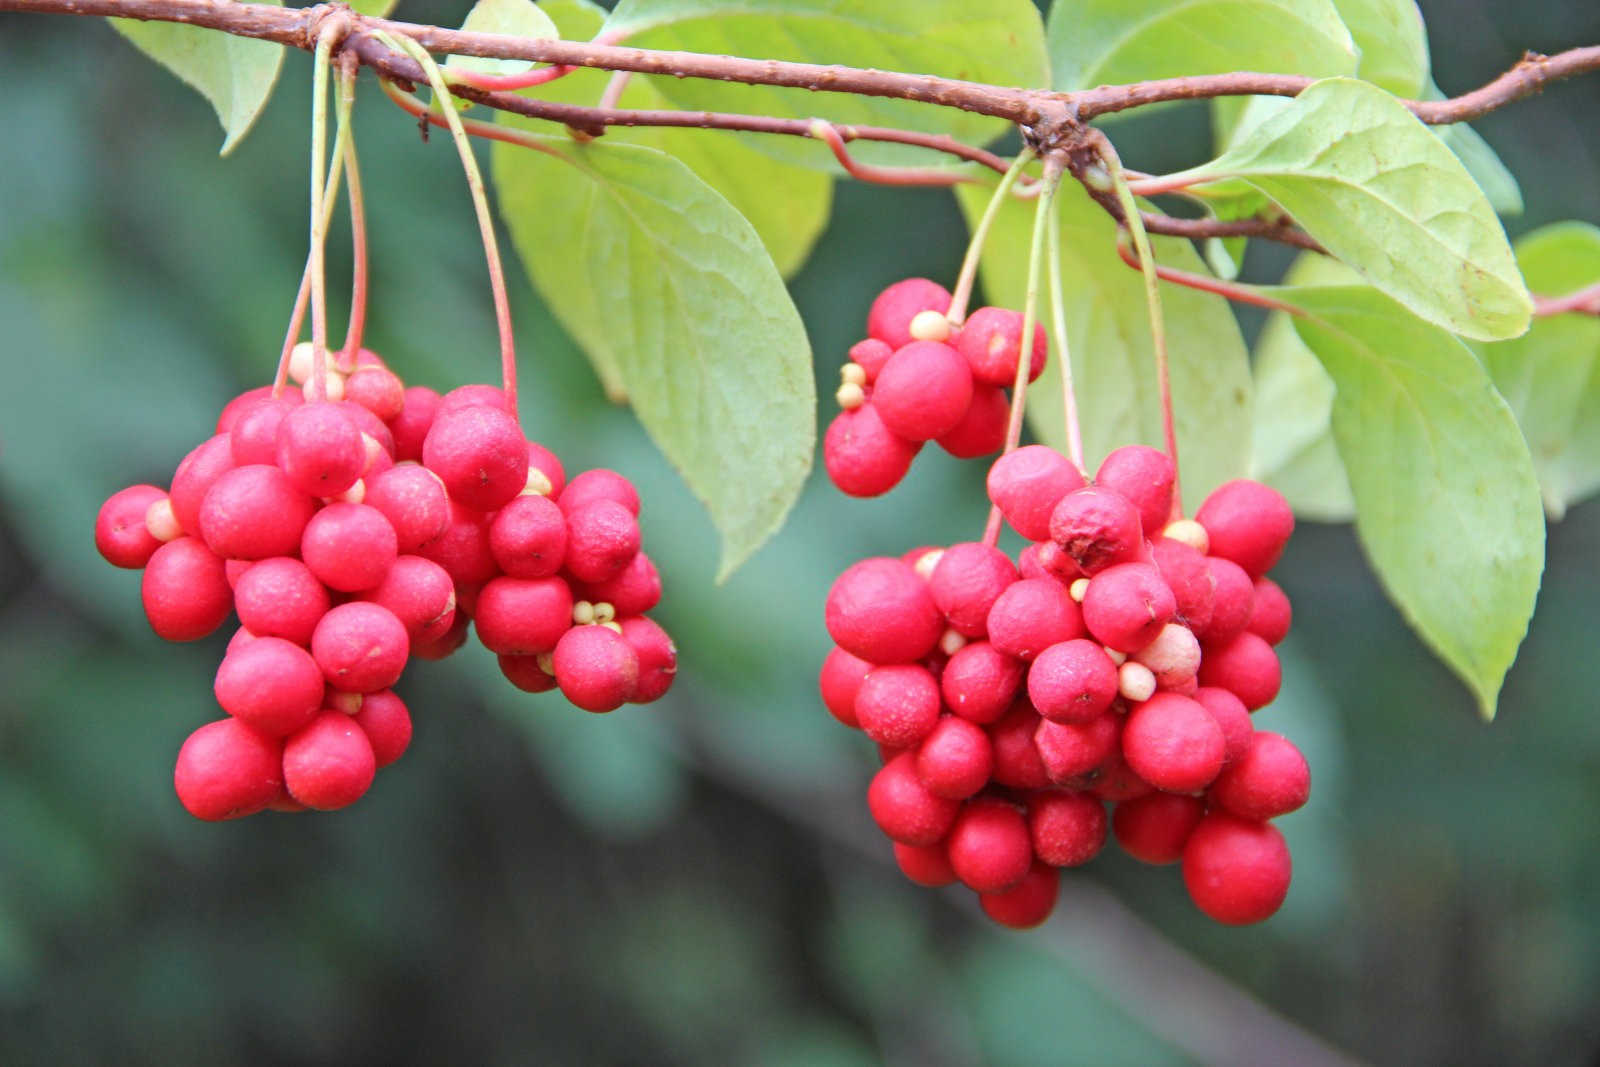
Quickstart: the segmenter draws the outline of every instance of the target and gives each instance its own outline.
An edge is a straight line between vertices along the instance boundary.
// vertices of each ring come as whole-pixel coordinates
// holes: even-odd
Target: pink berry
[[[629,703],[644,704],[657,700],[667,692],[675,679],[677,668],[677,649],[667,632],[652,620],[642,615],[620,619],[619,623],[623,637],[633,649],[638,659],[638,673],[636,687],[628,699]]]
[[[609,712],[621,706],[633,694],[638,680],[639,664],[637,655],[624,637],[604,625],[573,626],[562,635],[553,652],[553,668],[557,682],[564,696],[577,707],[596,713]]]
[[[559,494],[557,502],[564,514],[569,515],[581,508],[599,500],[608,500],[621,505],[636,517],[641,513],[641,503],[636,489],[626,477],[610,469],[598,468],[579,473]]]
[[[307,724],[321,708],[325,684],[321,670],[311,655],[299,646],[277,637],[259,637],[227,653],[215,676],[214,690],[218,703],[225,711],[269,736],[283,736],[292,733]]]
[[[1239,760],[1225,767],[1207,794],[1213,804],[1241,818],[1262,821],[1297,810],[1308,800],[1310,791],[1310,771],[1304,756],[1292,742],[1277,733],[1259,731],[1254,733],[1246,753]]]
[[[367,505],[336,502],[323,507],[305,526],[300,545],[302,559],[316,576],[332,590],[354,592],[373,588],[382,581],[397,557],[397,538],[393,527],[380,511]]]
[[[1253,606],[1254,588],[1252,581],[1246,572],[1232,561],[1218,557],[1206,557],[1204,562],[1213,590],[1211,614],[1203,625],[1191,621],[1191,627],[1203,644],[1224,643],[1231,640],[1246,629]]]
[[[376,468],[371,464],[374,459],[372,443],[364,442],[368,456],[368,465],[364,470],[371,470],[374,474],[393,465],[395,445],[392,432],[384,421],[367,408],[348,399],[335,402],[335,406],[367,437],[372,439],[381,453],[382,467]]]
[[[1050,521],[1050,537],[1077,565],[1085,575],[1093,576],[1113,565],[1138,561],[1145,550],[1139,510],[1129,499],[1115,490],[1096,485],[1075,490],[1063,496],[1052,511]]]
[[[909,331],[910,323],[917,313],[926,310],[944,312],[950,307],[951,295],[944,287],[928,279],[915,277],[905,279],[889,286],[876,297],[869,311],[867,322],[868,335],[898,350],[913,340]]]
[[[1161,692],[1134,707],[1128,716],[1121,738],[1122,752],[1130,767],[1142,778],[1158,789],[1178,793],[1196,792],[1210,784],[1221,770],[1225,758],[1226,742],[1221,727],[1205,707],[1193,699],[1173,693]]]
[[[1047,782],[1063,785],[1072,785],[1101,766],[1117,748],[1122,727],[1122,718],[1112,712],[1086,722],[1076,723],[1062,723],[1041,719],[1033,732],[1033,746],[1044,770]]]
[[[824,438],[824,465],[833,484],[842,492],[854,497],[873,497],[888,492],[905,476],[921,446],[890,433],[874,404],[869,402],[851,410],[839,412],[830,423]]]
[[[640,551],[641,536],[637,518],[626,507],[611,500],[597,500],[566,512],[567,541],[564,562],[565,570],[580,582],[595,583],[608,581],[622,572]]]
[[[312,636],[311,651],[328,682],[342,691],[366,693],[392,687],[403,671],[410,647],[405,627],[387,608],[364,601],[354,601],[333,608],[320,621]]]
[[[1010,401],[1002,390],[993,386],[975,385],[966,414],[953,428],[936,438],[936,443],[948,453],[958,458],[975,458],[999,451],[1004,446],[1010,415]]]
[[[1074,561],[1054,542],[1046,541],[1028,545],[1019,555],[1019,568],[1023,578],[1040,578],[1052,580],[1070,588],[1072,583],[1083,576],[1082,572]]]
[[[362,599],[379,605],[389,610],[401,621],[412,644],[429,642],[444,636],[453,625],[456,613],[455,587],[447,572],[438,564],[419,556],[398,556],[379,582],[362,594]]]
[[[1103,803],[1091,794],[1079,792],[1043,792],[1032,795],[1028,802],[1028,822],[1034,852],[1038,860],[1053,867],[1075,867],[1087,863],[1102,851],[1107,835],[1108,821]]]
[[[1294,519],[1292,511],[1281,494],[1267,486],[1250,480],[1241,479],[1224,483],[1209,495],[1194,517],[1205,528],[1210,540],[1210,554],[1231,560],[1239,565],[1253,578],[1260,577],[1278,561],[1293,531]]]
[[[1044,541],[1049,539],[1051,515],[1058,502],[1068,493],[1084,486],[1083,476],[1068,459],[1046,445],[1028,445],[1003,455],[991,466],[987,476],[987,489],[989,497],[1013,528],[1027,540]]]
[[[1054,867],[1036,861],[1020,882],[1008,889],[999,892],[978,894],[980,905],[989,918],[999,924],[1016,929],[1029,929],[1042,924],[1053,911],[1059,892],[1059,871]]]
[[[896,863],[904,875],[915,884],[931,888],[949,885],[957,880],[942,844],[915,846],[894,842],[892,846]]]
[[[971,403],[973,388],[971,372],[959,353],[948,345],[931,341],[914,341],[897,350],[878,374],[871,403],[890,432],[909,441],[920,442],[934,439],[951,431],[962,421]]]
[[[539,579],[520,579],[502,576],[487,582],[479,594],[474,615],[480,640],[490,650],[498,653],[527,655],[553,651],[561,638],[572,626],[573,599],[567,583],[559,577]]]
[[[850,361],[862,367],[867,384],[873,383],[882,367],[892,355],[895,349],[883,341],[873,338],[868,338],[858,342],[849,349]]]
[[[559,507],[547,497],[529,494],[516,497],[497,512],[489,526],[489,546],[502,573],[519,578],[539,578],[551,576],[560,570],[565,556],[568,538],[566,521]]]
[[[1032,842],[1027,824],[1020,812],[1010,804],[996,799],[980,798],[968,802],[957,817],[949,833],[947,849],[952,867],[961,883],[980,893],[998,893],[1017,885],[1027,875],[1033,860]]]
[[[307,403],[295,408],[280,423],[277,444],[277,463],[296,488],[313,496],[330,499],[354,485],[368,465],[369,457],[358,426],[336,405],[328,403]]]
[[[974,795],[988,783],[993,766],[993,751],[989,736],[978,726],[959,717],[946,715],[940,718],[936,726],[922,741],[916,752],[916,768],[919,779],[933,793],[942,797],[961,799]]]
[[[837,645],[874,664],[915,663],[933,650],[945,630],[944,621],[923,579],[909,566],[899,560],[875,556],[853,564],[834,583],[827,597],[825,616],[827,631]]]
[[[214,482],[234,466],[231,450],[231,440],[227,434],[220,434],[207,440],[186,455],[175,471],[169,496],[172,511],[184,534],[198,537],[201,533],[199,520],[202,502]]]
[[[574,589],[575,596],[595,604],[610,603],[619,617],[638,615],[651,610],[660,602],[662,590],[660,577],[648,554],[640,550],[622,571],[610,579],[596,583],[580,583]]]
[[[252,388],[236,396],[225,405],[219,415],[214,432],[218,434],[230,433],[237,420],[247,411],[256,406],[260,401],[272,398],[273,389],[271,385]],[[299,394],[289,389],[282,396],[295,402],[299,402]]]
[[[991,777],[996,784],[1024,790],[1045,788],[1050,782],[1048,770],[1034,741],[1041,722],[1039,715],[1025,699],[1018,699],[1004,716],[989,728],[994,757],[994,766]]]
[[[431,661],[442,660],[455,652],[465,643],[470,625],[470,620],[467,614],[458,609],[455,618],[450,628],[443,636],[431,641],[413,643],[411,653],[416,658]]]
[[[1289,631],[1292,619],[1292,609],[1289,599],[1280,586],[1270,578],[1262,577],[1255,580],[1251,615],[1246,629],[1259,636],[1270,645],[1275,645],[1282,641]]]
[[[372,783],[377,767],[376,757],[371,743],[361,726],[345,713],[326,710],[286,741],[283,753],[283,781],[290,795],[301,804],[317,810],[336,810],[352,804],[364,794]]]
[[[975,542],[954,544],[944,551],[930,576],[928,585],[936,605],[958,632],[968,637],[982,637],[985,633],[990,610],[1003,592],[1019,579],[1017,568],[1005,554],[992,546]]]
[[[859,726],[872,740],[898,748],[915,745],[928,735],[939,720],[940,710],[939,683],[931,672],[918,664],[879,666],[866,676],[858,690],[854,710]]]
[[[167,494],[157,486],[142,484],[122,489],[106,500],[97,516],[95,528],[96,548],[105,559],[114,566],[131,569],[143,568],[162,543],[149,533],[144,517],[151,505],[167,498]]]
[[[234,589],[235,606],[242,624],[256,635],[280,637],[302,646],[308,645],[317,624],[331,607],[331,600],[326,589],[301,560],[285,557],[277,557],[252,563],[239,578]]]
[[[366,480],[366,491],[362,503],[379,511],[389,522],[395,533],[398,553],[413,553],[443,535],[452,520],[451,504],[443,482],[426,467],[409,463],[394,467]]]
[[[478,405],[438,413],[423,443],[423,463],[442,479],[453,501],[484,512],[495,510],[520,494],[527,484],[528,449],[516,419],[501,408]]]
[[[930,846],[944,839],[961,808],[961,801],[939,797],[923,786],[915,771],[915,755],[910,752],[904,752],[887,761],[873,778],[868,790],[867,799],[869,811],[883,833],[893,841],[912,846]]]
[[[254,730],[240,720],[230,717],[200,726],[185,741],[178,755],[174,771],[174,788],[182,804],[191,815],[209,822],[248,816],[262,810],[277,797],[283,785],[281,741]]]
[[[1175,689],[1192,682],[1195,678],[1201,662],[1201,648],[1198,641],[1187,627],[1175,622],[1168,622],[1151,643],[1133,653],[1130,659],[1147,667],[1154,675],[1157,685],[1163,689]]]
[[[398,760],[409,746],[413,731],[412,719],[404,702],[389,689],[363,695],[360,709],[352,718],[366,735],[374,753],[376,769],[380,769]]]
[[[177,642],[198,640],[215,631],[228,616],[232,608],[232,592],[228,585],[223,562],[196,537],[185,536],[163,544],[150,558],[142,577],[141,592],[145,613],[154,632],[165,640]]]
[[[1242,925],[1262,921],[1275,913],[1286,896],[1292,875],[1291,857],[1281,833],[1268,823],[1252,822],[1221,812],[1210,812],[1194,830],[1184,849],[1182,870],[1185,885],[1196,906],[1213,920],[1230,925]]]
[[[1112,824],[1115,836],[1125,852],[1140,862],[1153,865],[1166,865],[1176,863],[1182,859],[1185,844],[1205,813],[1205,801],[1199,797],[1162,792],[1153,792],[1118,803],[1113,813]]]
[[[202,535],[211,550],[224,558],[253,560],[294,554],[299,548],[301,535],[317,507],[313,498],[297,489],[277,467],[259,464],[233,468],[220,476],[206,494],[198,517]]]
[[[1114,450],[1106,456],[1094,477],[1095,484],[1117,492],[1132,502],[1139,513],[1145,536],[1155,537],[1165,528],[1172,513],[1176,469],[1170,456],[1160,450],[1144,445],[1127,445]]]
[[[827,654],[820,672],[819,687],[825,707],[838,721],[851,728],[860,729],[860,724],[855,711],[855,700],[865,678],[874,669],[874,665],[836,646]]]
[[[1086,722],[1096,719],[1109,710],[1118,693],[1119,679],[1117,667],[1099,644],[1085,639],[1071,639],[1048,647],[1036,657],[1028,671],[1027,686],[1029,699],[1044,718],[1063,723]]]
[[[1113,747],[1109,755],[1093,773],[1089,790],[1101,799],[1115,804],[1151,793],[1154,788],[1128,766],[1119,745]]]
[[[471,407],[484,406],[511,414],[504,391],[499,387],[484,383],[469,383],[449,391],[442,397],[436,417]]]
[[[986,620],[989,640],[1000,651],[1029,662],[1050,646],[1084,636],[1084,620],[1078,606],[1071,598],[1066,588],[1053,580],[1029,579],[1014,582],[996,598]]]
[[[976,381],[994,387],[1009,387],[1015,383],[1022,343],[1023,317],[1019,311],[997,307],[982,307],[973,312],[962,326],[953,343],[968,363]],[[1035,322],[1028,376],[1029,383],[1036,380],[1045,367],[1049,342],[1042,324]]]
[[[519,690],[532,693],[546,692],[557,687],[555,677],[546,668],[553,668],[548,655],[518,655],[498,654],[498,665],[504,677]]]
[[[450,507],[450,520],[444,532],[415,552],[441,565],[459,585],[485,582],[500,573],[492,553],[489,531],[489,521],[483,514],[452,500]]]
[[[1281,680],[1281,665],[1271,646],[1255,633],[1244,632],[1225,644],[1205,646],[1198,676],[1201,685],[1224,688],[1234,693],[1251,712],[1269,704],[1279,691]]]
[[[542,494],[553,500],[558,499],[564,491],[567,482],[564,466],[554,452],[535,442],[527,441],[529,460],[530,481],[534,476],[534,471],[542,474],[549,487],[548,492]]]
[[[1082,604],[1083,624],[1097,641],[1115,650],[1131,653],[1149,644],[1174,617],[1176,610],[1175,597],[1155,567],[1144,563],[1127,563],[1108,568],[1090,580]]]
[[[1215,687],[1199,686],[1191,695],[1193,699],[1202,704],[1217,722],[1223,732],[1225,740],[1225,765],[1238,761],[1248,749],[1255,730],[1249,712],[1241,700],[1229,690]]]
[[[405,386],[398,376],[386,368],[379,366],[367,366],[358,369],[347,377],[345,383],[345,400],[365,408],[377,418],[386,422],[395,419],[403,410],[405,399]]]
[[[387,421],[395,442],[395,457],[398,462],[408,460],[421,463],[422,455],[422,446],[441,401],[440,394],[425,386],[411,386],[404,391],[404,403],[399,414]]]
[[[252,464],[276,464],[277,436],[284,417],[303,402],[298,393],[286,393],[278,398],[266,397],[240,410],[229,431],[231,453],[234,463],[240,466]]]
[[[967,643],[950,658],[941,675],[941,690],[945,704],[956,714],[973,723],[985,725],[999,720],[1010,707],[1021,684],[1026,667],[1019,659],[1005,654],[986,641]]]
[[[1205,557],[1189,545],[1166,537],[1158,537],[1151,545],[1152,558],[1162,577],[1172,591],[1175,601],[1175,619],[1187,626],[1197,635],[1211,624],[1215,595],[1215,583]]]

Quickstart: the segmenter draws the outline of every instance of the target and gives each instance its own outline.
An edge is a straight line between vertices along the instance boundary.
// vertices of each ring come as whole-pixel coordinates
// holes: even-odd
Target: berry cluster
[[[464,644],[471,621],[513,685],[533,693],[558,688],[573,703],[594,713],[658,699],[673,682],[677,652],[664,630],[643,615],[661,599],[660,579],[640,544],[639,497],[627,479],[609,470],[586,471],[569,481],[557,456],[524,436],[500,388],[469,384],[446,394],[404,383],[364,348],[314,390],[250,389],[224,406],[213,436],[183,458],[167,492],[150,484],[122,489],[105,502],[96,521],[96,547],[115,566],[143,569],[142,598],[149,624],[162,639],[187,642],[209,636],[235,611],[240,622],[215,676],[215,695],[229,716],[196,729],[180,749],[174,775],[177,794],[190,813],[206,821],[233,818],[264,810],[339,809],[362,797],[379,769],[401,756],[411,740],[412,722],[405,704],[391,691],[410,658],[440,659]],[[311,376],[309,346],[302,346],[289,366],[297,383]]]
[[[908,278],[890,286],[877,296],[868,315],[868,337],[851,347],[837,395],[841,410],[827,429],[824,444],[825,468],[836,487],[852,496],[867,497],[885,494],[903,478],[923,444],[931,440],[957,458],[975,458],[997,452],[1005,443],[1010,403],[1005,390],[1016,378],[1022,342],[1023,316],[1015,311],[994,307],[979,308],[957,328],[947,315],[953,297],[943,286],[924,278]],[[1048,343],[1042,328],[1035,328],[1028,374],[1030,383],[1044,370]]]
[[[1176,472],[1167,454],[1141,445],[1112,451],[1089,483],[1071,461],[1048,447],[1033,444],[1002,455],[988,471],[988,496],[1013,529],[1030,542],[1016,562],[988,543],[966,543],[859,561],[836,579],[826,602],[826,626],[836,645],[821,668],[821,696],[833,716],[877,741],[883,765],[868,789],[868,806],[908,878],[922,885],[966,884],[995,921],[1020,928],[1043,922],[1055,904],[1060,868],[1086,864],[1113,834],[1128,854],[1151,865],[1179,863],[1191,898],[1205,914],[1228,925],[1261,921],[1276,911],[1287,893],[1292,865],[1283,837],[1268,820],[1299,808],[1309,795],[1309,769],[1298,748],[1279,734],[1254,730],[1250,714],[1272,701],[1281,681],[1274,646],[1290,629],[1290,601],[1265,572],[1277,561],[1293,528],[1293,514],[1276,491],[1245,479],[1220,486],[1192,519],[1169,521]]]

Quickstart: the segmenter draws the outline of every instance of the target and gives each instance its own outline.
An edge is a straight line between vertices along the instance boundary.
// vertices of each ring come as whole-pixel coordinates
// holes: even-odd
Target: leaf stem
[[[1269,296],[1262,288],[1242,283],[1230,282],[1207,275],[1194,273],[1164,266],[1158,263],[1155,268],[1158,279],[1220,296],[1234,302],[1299,315],[1304,313],[1301,308]],[[1118,238],[1117,249],[1119,256],[1126,265],[1136,270],[1142,270],[1141,262],[1124,240]]]
[[[827,144],[835,158],[851,177],[870,183],[893,186],[947,186],[974,181],[973,177],[960,171],[934,168],[890,167],[861,163],[850,154],[837,127],[822,118],[811,120],[811,136]]]
[[[982,215],[973,230],[958,276],[947,315],[952,325],[960,325],[965,319],[976,277],[982,251],[993,223],[1012,186],[1016,183],[1026,165],[1037,156],[1031,147],[1025,146],[1003,175]]]

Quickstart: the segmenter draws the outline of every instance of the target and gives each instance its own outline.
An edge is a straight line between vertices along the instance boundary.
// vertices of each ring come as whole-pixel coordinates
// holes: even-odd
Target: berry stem
[[[514,418],[517,412],[516,361],[509,306],[502,266],[484,184],[468,135],[454,106],[454,100],[437,65],[425,49],[410,37],[387,38],[388,43],[396,43],[424,68],[460,155],[478,222],[487,261],[499,335],[503,385],[508,407]]]
[[[311,240],[310,259],[310,291],[313,353],[313,397],[318,401],[326,401],[327,345],[325,255],[327,222],[324,205],[329,191],[324,176],[327,165],[327,85],[331,51],[334,40],[333,33],[325,32],[319,35],[314,55],[310,189]]]
[[[1041,263],[1046,243],[1046,233],[1052,221],[1054,198],[1064,167],[1064,161],[1058,154],[1045,157],[1042,189],[1036,206],[1029,255],[1029,268],[1017,369],[1003,454],[1014,451],[1020,442],[1034,335],[1037,327],[1038,298],[1041,276]],[[997,505],[990,510],[982,542],[992,548],[997,543],[1001,525],[1001,514]]]
[[[559,153],[540,141],[536,136],[508,127],[467,118],[461,118],[462,126],[469,134],[488,140],[497,140],[559,157]],[[395,104],[413,116],[442,128],[449,128],[449,123],[445,118],[432,112],[426,104],[387,79],[380,78],[379,83],[381,89]]]
[[[1024,167],[1036,157],[1032,147],[1025,146],[1002,177],[973,232],[960,269],[947,315],[953,326],[964,321],[975,282],[982,250],[989,231],[1001,205],[1020,176]]]
[[[1101,157],[1109,173],[1124,216],[1124,224],[1131,235],[1144,278],[1146,299],[1155,358],[1166,449],[1174,464],[1174,480],[1171,519],[1182,518],[1181,476],[1176,437],[1166,331],[1159,290],[1157,267],[1135,196],[1122,169],[1119,157],[1108,141],[1102,141]]]
[[[286,333],[273,383],[273,397],[280,396],[286,385],[289,359],[294,345],[298,340],[309,302],[311,270],[311,257],[308,253]],[[344,154],[340,145],[340,135],[336,135],[334,156],[329,169],[327,192],[324,198],[325,226],[329,223],[343,172]]]
[[[596,105],[600,109],[616,108],[632,76],[632,72],[626,71],[614,71],[608,81]]]
[[[876,184],[895,186],[947,186],[974,181],[973,177],[958,171],[934,168],[890,167],[860,163],[850,154],[837,127],[824,119],[816,118],[811,122],[811,136],[826,143],[839,163],[851,177]]]
[[[1080,421],[1073,380],[1073,370],[1065,316],[1065,299],[1060,267],[1060,248],[1059,225],[1053,219],[1047,234],[1047,254],[1051,292],[1052,327],[1057,346],[1057,360],[1062,382],[1062,399],[1069,457],[1080,472],[1087,475],[1084,459]]]
[[[1545,297],[1534,295],[1534,314],[1539,317],[1572,312],[1590,315],[1600,315],[1600,283],[1596,283],[1571,293],[1556,297]]]
[[[347,193],[350,215],[352,243],[352,288],[350,316],[342,352],[344,364],[353,369],[362,344],[367,307],[369,270],[364,199],[353,130],[349,121],[349,114],[353,108],[357,67],[354,63],[343,63],[341,67],[341,116],[336,148],[340,139],[344,141],[342,155],[348,176]]]
[[[1156,273],[1159,279],[1190,288],[1222,296],[1231,301],[1297,315],[1304,314],[1297,306],[1272,298],[1262,288],[1242,283],[1230,282],[1211,276],[1189,272],[1156,264]],[[1117,245],[1118,254],[1126,265],[1136,270],[1142,269],[1137,257],[1120,236]]]

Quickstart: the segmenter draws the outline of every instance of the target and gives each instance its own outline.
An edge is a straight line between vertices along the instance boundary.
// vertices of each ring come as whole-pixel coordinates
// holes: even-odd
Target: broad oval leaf
[[[1493,208],[1450,150],[1392,96],[1360,80],[1342,78],[1319,81],[1213,161],[1181,173],[1196,182],[1238,177],[1270,196],[1331,253],[1422,318],[1467,337],[1494,341],[1517,335],[1527,328],[1533,307]]]
[[[284,47],[273,42],[249,39],[185,24],[113,18],[107,20],[120,34],[204,96],[213,107],[226,134],[219,154],[229,154],[249,131],[269,99],[283,61]],[[283,0],[262,0],[279,7]]]
[[[1057,197],[1067,329],[1087,464],[1092,471],[1107,452],[1121,445],[1140,442],[1162,447],[1163,432],[1150,329],[1141,274],[1123,264],[1116,252],[1116,223],[1075,183],[1063,182]],[[1193,509],[1215,485],[1247,473],[1250,450],[1250,384],[1247,352],[1236,321],[1224,298],[1184,288],[1164,285],[1161,292],[1170,348],[1171,373],[1184,498]],[[985,246],[980,270],[986,299],[1020,309],[1023,303],[1034,201],[1011,201],[1001,208]],[[1045,374],[1028,389],[1029,423],[1042,440],[1063,451],[1066,442],[1059,370],[1059,348],[1054,342]],[[1187,240],[1152,238],[1159,260],[1192,272],[1205,270]],[[957,194],[969,224],[981,215],[993,190],[992,183],[962,185]],[[1041,285],[1040,320],[1049,326],[1047,287]]]
[[[1481,189],[1496,212],[1502,215],[1521,215],[1525,207],[1517,180],[1491,146],[1467,123],[1433,126],[1434,133],[1448,146]],[[1428,100],[1443,100],[1447,95],[1430,81],[1422,97]]]
[[[1400,97],[1418,98],[1428,83],[1430,58],[1423,17],[1414,0],[1333,0],[1357,48],[1360,59],[1356,72],[1358,77]]]
[[[1481,355],[1496,384],[1516,414],[1532,453],[1548,515],[1560,519],[1569,505],[1600,491],[1600,319],[1587,314],[1567,313],[1539,317],[1521,338],[1482,346]],[[1561,296],[1600,282],[1600,229],[1589,223],[1567,222],[1546,226],[1517,241],[1517,258],[1530,288],[1546,296]]]
[[[469,32],[503,34],[536,39],[555,39],[560,35],[552,19],[532,0],[477,0],[460,28]],[[452,56],[445,65],[448,69],[492,75],[514,74],[530,69],[535,64],[522,60],[512,60],[467,56]]]
[[[1544,524],[1532,458],[1511,411],[1470,349],[1444,331],[1421,321],[1375,289],[1364,287],[1286,288],[1279,295],[1307,313],[1294,319],[1294,327],[1336,383],[1331,423],[1357,507],[1357,531],[1376,573],[1409,624],[1474,693],[1484,718],[1493,718],[1502,681],[1525,634],[1539,588],[1544,549]]]
[[[802,323],[775,267],[749,222],[683,164],[654,148],[598,140],[584,145],[567,138],[545,138],[549,153],[498,142],[493,148],[493,173],[503,218],[523,263],[551,310],[591,357],[616,374],[642,424],[708,510],[724,541],[719,579],[727,576],[782,524],[810,470],[815,439],[816,402],[810,350]]]
[[[621,0],[606,24],[605,31],[638,46],[920,73],[1007,86],[1042,87],[1049,77],[1042,21],[1032,0],[990,0],[979,5],[966,0],[739,0]],[[1006,130],[1004,121],[908,101],[760,86],[739,86],[703,79],[652,78],[652,82],[675,106],[697,110],[720,110],[798,118],[822,115],[840,125],[879,125],[949,135],[966,143],[983,143]],[[763,151],[790,162],[835,171],[833,159],[796,138],[772,137],[754,143]],[[858,142],[851,151],[860,158],[887,163],[938,163],[925,149]]]
[[[1224,73],[1238,70],[1323,76],[1355,72],[1357,61],[1356,48],[1332,0],[1056,0],[1046,29],[1055,89],[1078,90],[1105,84],[1122,84],[1155,78]]]

